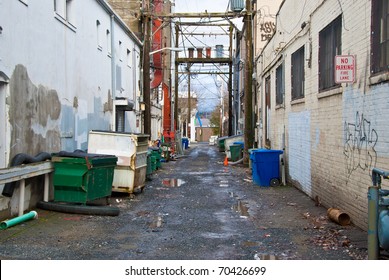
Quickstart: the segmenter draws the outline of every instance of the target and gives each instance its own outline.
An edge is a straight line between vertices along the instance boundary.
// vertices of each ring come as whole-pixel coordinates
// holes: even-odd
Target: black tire
[[[272,180],[271,178],[270,185],[272,187],[276,187],[280,185],[280,183],[279,179],[275,178],[273,178]]]
[[[92,215],[109,216],[118,216],[120,212],[120,209],[116,207],[106,206],[92,206],[86,205],[68,204],[56,202],[48,202],[40,201],[37,203],[37,207],[46,210],[76,214]]]

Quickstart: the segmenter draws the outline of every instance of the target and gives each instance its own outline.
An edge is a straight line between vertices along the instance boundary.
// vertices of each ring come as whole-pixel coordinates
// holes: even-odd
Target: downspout
[[[259,58],[260,58],[260,75],[257,75],[261,78],[260,85],[260,90],[261,94],[260,103],[260,108],[261,108],[259,116],[260,120],[258,130],[259,128],[259,147],[262,148],[263,146],[263,122],[264,106],[263,102],[264,96],[264,92],[263,73],[263,63],[264,65],[263,55],[261,54]]]
[[[111,31],[111,78],[112,98],[112,124],[111,129],[112,131],[116,131],[116,109],[115,105],[116,95],[116,78],[115,51],[114,30],[114,25],[115,15],[111,13],[111,19],[110,23]]]

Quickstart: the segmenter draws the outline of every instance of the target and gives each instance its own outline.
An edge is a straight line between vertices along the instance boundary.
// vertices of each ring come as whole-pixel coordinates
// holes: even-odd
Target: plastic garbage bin
[[[220,137],[217,139],[217,143],[219,148],[219,152],[224,152],[225,150],[225,140],[229,137],[225,136],[224,137]]]
[[[234,144],[230,146],[231,157],[231,161],[235,162],[242,158],[242,145],[240,144]]]
[[[276,150],[258,149],[256,150],[252,150],[252,153],[250,154],[250,158],[252,162],[252,176],[253,180],[257,185],[266,187],[269,186],[276,186],[280,185],[280,156],[284,152],[281,150]]]
[[[161,148],[157,147],[148,147],[149,151],[151,151],[151,156],[154,156],[156,159],[156,163],[155,161],[156,167],[156,169],[160,169],[161,167]]]
[[[116,156],[94,154],[90,154],[79,152],[75,152],[71,153],[67,152],[61,152],[57,154],[53,154],[52,159],[54,166],[53,184],[54,188],[54,201],[61,202],[66,202],[86,204],[89,201],[110,196],[112,191],[112,184],[115,166],[118,159]]]
[[[188,149],[189,145],[189,139],[185,137],[183,138],[182,139],[182,145],[183,149]]]
[[[244,142],[242,141],[236,141],[238,142],[233,142],[233,144],[240,145],[243,150],[244,146]]]

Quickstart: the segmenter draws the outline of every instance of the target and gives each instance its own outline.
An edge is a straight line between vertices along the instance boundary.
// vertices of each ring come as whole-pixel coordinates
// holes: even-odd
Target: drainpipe
[[[259,74],[260,80],[260,106],[259,123],[258,129],[259,131],[258,135],[259,139],[259,145],[258,145],[261,149],[263,146],[263,122],[264,108],[263,104],[264,94],[263,72],[263,68],[264,68],[263,64],[264,64],[263,54],[261,54],[259,58],[260,58],[260,76]]]
[[[112,124],[111,129],[112,131],[116,131],[116,109],[115,105],[116,95],[116,66],[115,61],[116,63],[115,56],[115,50],[114,29],[114,22],[115,18],[114,14],[111,14],[111,19],[110,23],[111,31],[111,78],[112,98],[113,103],[112,101],[113,106],[112,111]]]

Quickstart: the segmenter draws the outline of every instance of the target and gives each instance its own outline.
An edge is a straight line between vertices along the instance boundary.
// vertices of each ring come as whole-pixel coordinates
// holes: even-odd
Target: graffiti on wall
[[[261,41],[266,41],[270,39],[275,31],[276,27],[275,23],[271,21],[266,21],[268,22],[264,22],[260,23]]]
[[[344,136],[345,138],[344,153],[346,160],[347,173],[350,178],[352,173],[358,169],[365,171],[370,170],[375,167],[377,159],[377,154],[375,147],[378,141],[378,135],[376,130],[372,128],[371,122],[364,117],[364,115],[357,112],[356,115],[355,122],[351,123],[345,122],[344,127]]]

